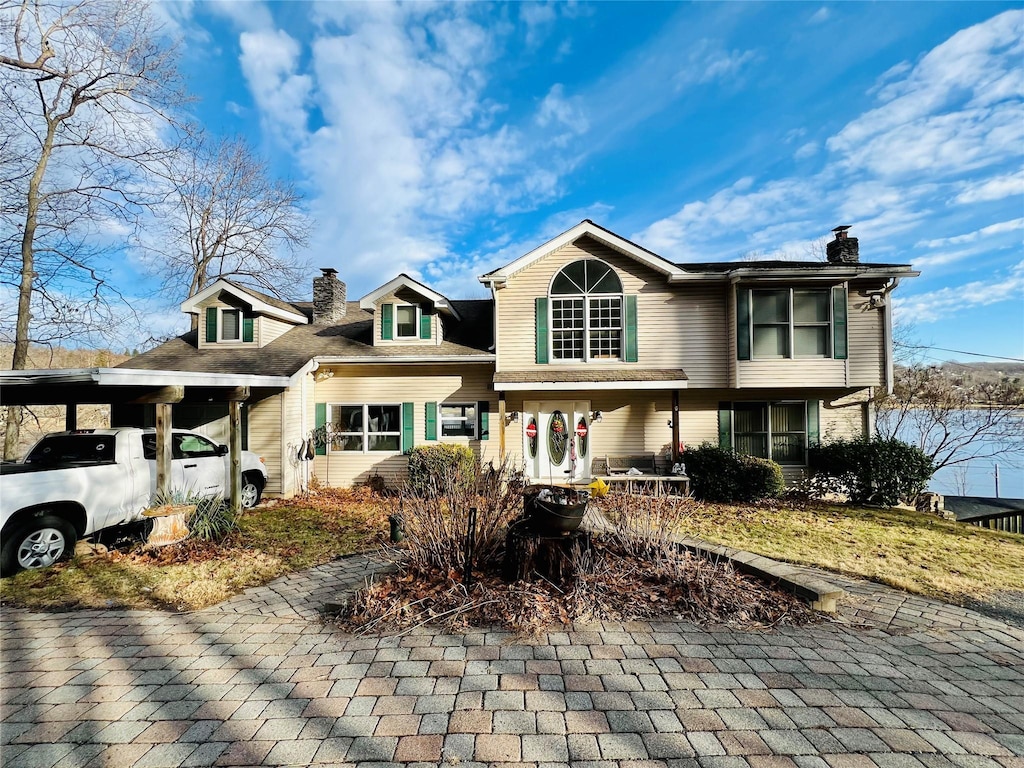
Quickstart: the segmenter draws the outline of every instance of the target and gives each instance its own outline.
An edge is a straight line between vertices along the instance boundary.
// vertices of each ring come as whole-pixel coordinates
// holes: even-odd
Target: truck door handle
[[[194,463],[192,464],[183,464],[184,468],[196,468],[197,466],[198,465]]]

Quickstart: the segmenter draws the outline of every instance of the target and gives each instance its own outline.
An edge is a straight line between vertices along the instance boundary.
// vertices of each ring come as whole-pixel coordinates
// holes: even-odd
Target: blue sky
[[[513,259],[586,217],[676,261],[723,261],[748,257],[812,259],[833,226],[851,223],[865,261],[913,263],[923,274],[898,289],[898,315],[914,322],[916,338],[939,347],[1024,359],[1024,10],[1019,3],[782,3],[414,4],[186,2],[156,6],[182,38],[182,67],[197,101],[194,114],[214,133],[243,134],[304,194],[316,225],[309,252],[311,265],[336,267],[355,298],[406,270],[452,298],[486,295],[474,277]],[[932,359],[980,359],[933,350]],[[292,298],[308,298],[309,286],[301,285]]]

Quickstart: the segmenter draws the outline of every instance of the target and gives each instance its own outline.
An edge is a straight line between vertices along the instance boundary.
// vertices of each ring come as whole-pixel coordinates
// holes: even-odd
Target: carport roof
[[[245,387],[276,389],[288,387],[288,376],[279,376],[139,369],[105,368],[82,368],[78,369],[41,369],[0,371],[0,405],[15,405],[120,402],[142,397],[156,389],[168,387],[180,387],[210,391],[235,389]]]

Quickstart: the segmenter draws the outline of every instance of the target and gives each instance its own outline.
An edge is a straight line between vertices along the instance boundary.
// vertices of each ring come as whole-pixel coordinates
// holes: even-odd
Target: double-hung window
[[[476,404],[454,403],[443,403],[440,407],[441,437],[467,437],[472,439],[476,437],[477,413],[477,408]]]
[[[357,405],[331,405],[330,421],[331,425],[331,451],[382,452],[398,452],[401,448],[401,406],[397,404],[384,404],[380,405],[361,404]]]
[[[733,444],[738,453],[770,459],[782,465],[804,465],[808,438],[806,402],[753,403],[734,403],[733,408]]]
[[[830,301],[830,290],[805,289],[750,290],[750,319],[753,359],[818,358],[830,357],[833,353],[830,346],[832,323]]]
[[[412,305],[396,305],[395,310],[395,334],[396,338],[417,338],[419,334],[419,307]]]
[[[241,314],[240,310],[234,309],[220,309],[220,339],[223,341],[238,341],[241,337]]]
[[[553,359],[561,361],[617,360],[623,358],[623,329],[624,325],[622,285],[618,276],[610,266],[596,259],[586,259],[571,263],[561,270],[552,281],[550,292],[551,330],[551,349]]]

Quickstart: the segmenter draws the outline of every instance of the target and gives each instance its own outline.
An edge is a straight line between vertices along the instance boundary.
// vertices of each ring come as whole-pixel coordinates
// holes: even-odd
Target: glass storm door
[[[524,458],[528,475],[534,483],[556,484],[581,481],[590,478],[591,446],[589,401],[541,401],[524,403],[523,419],[524,423]]]

